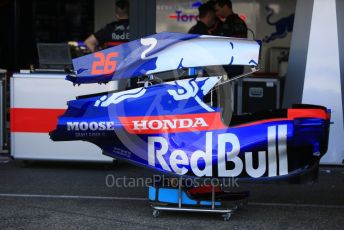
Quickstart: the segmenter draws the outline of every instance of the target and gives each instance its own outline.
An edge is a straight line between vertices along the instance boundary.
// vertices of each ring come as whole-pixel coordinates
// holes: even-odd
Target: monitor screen
[[[39,65],[41,69],[60,69],[71,68],[72,64],[71,54],[69,45],[66,43],[38,43],[37,45],[39,60]]]

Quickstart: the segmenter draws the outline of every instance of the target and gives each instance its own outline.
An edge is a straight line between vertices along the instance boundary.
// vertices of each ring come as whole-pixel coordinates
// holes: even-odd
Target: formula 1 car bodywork
[[[175,33],[161,33],[72,60],[77,75],[66,78],[76,84],[102,82],[121,79],[128,79],[133,77],[148,76],[143,86],[121,91],[82,96],[68,103],[68,109],[64,115],[59,118],[57,128],[49,134],[54,141],[64,141],[81,140],[93,143],[101,148],[107,156],[123,159],[135,164],[153,169],[159,172],[179,176],[219,178],[234,177],[251,180],[284,180],[294,177],[299,177],[308,171],[317,172],[320,158],[326,153],[329,133],[330,113],[325,107],[311,105],[296,105],[288,109],[272,110],[251,114],[238,115],[233,113],[226,102],[220,98],[226,84],[234,79],[225,80],[223,74],[207,74],[164,82],[153,75],[165,71],[203,66],[242,65],[257,67],[260,48],[260,44],[255,41],[209,36],[192,35]],[[217,103],[212,99],[214,94],[218,96]]]

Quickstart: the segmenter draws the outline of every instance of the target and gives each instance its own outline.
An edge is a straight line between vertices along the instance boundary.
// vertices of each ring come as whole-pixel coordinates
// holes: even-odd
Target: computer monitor
[[[68,44],[66,43],[38,43],[37,45],[39,61],[39,68],[42,69],[50,69],[63,70],[67,68],[70,69],[72,68],[72,61],[70,48]]]

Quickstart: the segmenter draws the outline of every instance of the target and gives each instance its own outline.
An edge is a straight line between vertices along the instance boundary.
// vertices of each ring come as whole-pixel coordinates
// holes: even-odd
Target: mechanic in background
[[[195,25],[190,29],[188,33],[193,34],[210,35],[210,29],[215,25],[216,19],[215,11],[213,3],[209,2],[207,2],[203,4],[198,8],[199,14],[199,20],[198,20],[196,25]]]
[[[246,23],[239,16],[233,12],[232,6],[232,2],[229,0],[216,0],[215,7],[216,16],[222,21],[217,25],[217,27],[214,31],[214,35],[229,37],[247,38],[247,31],[248,31]],[[237,76],[244,73],[244,66],[240,65],[228,65],[223,67],[227,73],[229,78]]]
[[[222,21],[214,32],[215,35],[230,37],[247,38],[247,26],[245,22],[238,15],[233,12],[232,6],[232,2],[229,0],[217,0],[215,4],[215,8],[216,16]]]
[[[117,0],[115,4],[116,8],[115,13],[116,21],[112,22],[108,24],[104,27],[88,37],[84,42],[88,49],[94,52],[106,47],[108,45],[112,46],[121,44],[129,41],[129,0]]]

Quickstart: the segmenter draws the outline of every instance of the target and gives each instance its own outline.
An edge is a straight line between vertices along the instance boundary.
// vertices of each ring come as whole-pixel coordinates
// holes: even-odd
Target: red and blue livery
[[[240,115],[233,113],[231,101],[231,85],[237,78],[228,79],[225,71],[221,71],[222,65],[246,65],[258,69],[260,42],[241,39],[173,33],[161,33],[79,58],[73,60],[75,74],[66,78],[76,84],[91,83],[104,83],[114,80],[140,78],[137,86],[121,90],[91,95],[82,96],[68,102],[68,108],[64,115],[59,117],[57,128],[49,134],[54,141],[68,141],[81,140],[90,142],[100,147],[106,155],[127,161],[134,164],[155,170],[160,173],[178,176],[205,178],[222,178],[237,177],[242,180],[284,180],[305,178],[310,175],[316,175],[320,158],[327,152],[330,121],[330,111],[325,107],[313,105],[295,105],[291,108],[265,111]],[[196,74],[189,76],[184,71],[197,67]]]

